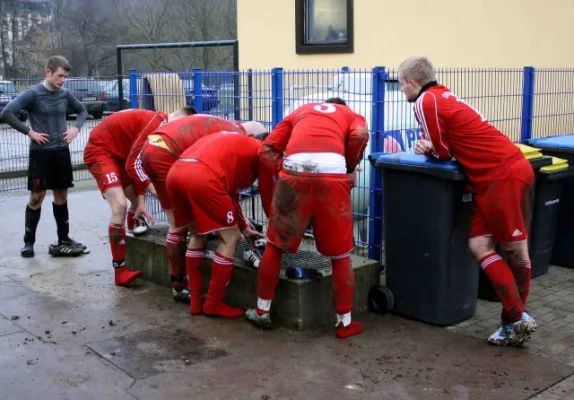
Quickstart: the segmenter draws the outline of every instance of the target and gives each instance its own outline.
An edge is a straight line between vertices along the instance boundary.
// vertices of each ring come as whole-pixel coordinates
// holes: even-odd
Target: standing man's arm
[[[346,157],[347,173],[353,173],[358,165],[360,164],[363,159],[364,152],[368,143],[369,137],[367,121],[361,115],[355,114],[349,128],[349,133],[346,145]]]
[[[76,99],[76,98],[72,93],[68,91],[66,95],[68,102],[74,109],[77,113],[76,121],[73,127],[69,128],[63,135],[64,141],[67,143],[71,143],[79,133],[81,129],[87,118],[88,114],[86,109],[84,105]]]
[[[34,131],[20,120],[19,119],[16,114],[32,105],[35,97],[34,92],[30,89],[26,89],[15,98],[7,104],[0,115],[0,120],[8,124],[9,126],[25,135],[28,135],[32,140],[40,145],[45,144],[49,142],[49,135],[45,133],[39,133]]]

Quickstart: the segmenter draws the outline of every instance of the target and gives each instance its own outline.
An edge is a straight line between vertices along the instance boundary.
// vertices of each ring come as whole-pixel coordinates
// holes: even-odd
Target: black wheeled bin
[[[531,223],[528,228],[529,232],[529,250],[532,260],[532,273],[542,271],[537,276],[548,271],[548,265],[544,266],[542,257],[535,259],[532,255],[540,252],[540,245],[539,241],[545,237],[543,231],[538,234],[534,234],[534,241],[533,236],[534,230],[540,229],[540,224],[533,224],[539,213],[544,215],[548,214],[543,210],[537,209],[536,194],[540,193],[544,198],[547,194],[545,190],[551,190],[547,185],[539,180],[539,171],[543,168],[552,164],[552,158],[542,154],[540,150],[532,147],[521,144],[516,144],[520,149],[533,168],[535,175],[534,191],[531,200],[531,208],[532,214]],[[498,298],[487,275],[477,263],[477,267],[479,275],[478,297],[484,300],[499,302]],[[505,261],[509,261],[506,254],[498,243],[495,250],[502,256]],[[538,185],[542,185],[539,189]]]
[[[574,268],[574,177],[571,176],[564,179],[562,185],[562,193],[560,197],[558,214],[553,247],[550,262],[555,265],[570,268]],[[558,135],[545,138],[529,140],[529,145],[541,149],[543,154],[567,160],[569,165],[574,165],[574,136],[568,135]]]
[[[478,279],[475,262],[468,248],[468,237],[472,197],[465,188],[466,178],[457,161],[439,161],[426,156],[409,153],[374,153],[370,157],[375,166],[382,171],[383,195],[384,242],[386,265],[386,284],[392,295],[394,306],[393,312],[403,316],[441,326],[456,324],[472,316],[476,312]]]

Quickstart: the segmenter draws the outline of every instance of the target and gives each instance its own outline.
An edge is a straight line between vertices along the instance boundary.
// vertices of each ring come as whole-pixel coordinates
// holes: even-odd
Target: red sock
[[[337,314],[342,315],[351,312],[353,305],[355,285],[355,276],[350,263],[350,256],[338,259],[331,259],[332,267],[332,279],[335,301],[335,310]]]
[[[281,259],[283,252],[276,246],[270,243],[267,245],[258,269],[258,279],[257,294],[258,298],[269,302],[273,300],[276,288],[279,278],[281,263]],[[257,311],[259,315],[263,315],[271,310],[264,310],[257,307]]]
[[[494,252],[482,258],[479,262],[481,267],[489,278],[498,297],[503,306],[503,313],[508,317],[508,322],[514,322],[520,319],[522,314],[525,310],[519,294],[515,279],[508,265],[498,254]]]
[[[136,208],[131,207],[128,211],[127,216],[127,229],[132,232],[135,226],[135,214]]]
[[[186,264],[188,279],[188,283],[191,299],[190,311],[192,315],[197,315],[201,313],[203,304],[202,293],[203,295],[203,272],[202,263],[204,256],[204,249],[188,249],[186,253]]]
[[[514,276],[521,299],[522,303],[525,305],[528,297],[531,279],[531,260],[514,260],[511,258],[509,258],[509,265]]]
[[[125,259],[126,235],[125,226],[111,223],[109,225],[109,241],[111,249],[112,257],[113,262],[121,264]]]
[[[166,251],[170,267],[170,272],[172,279],[172,283],[176,290],[182,290],[185,286],[184,282],[186,274],[186,245],[185,241],[186,235],[186,231],[181,232],[174,232],[168,233],[166,241]]]
[[[223,256],[216,252],[213,259],[212,266],[212,276],[208,293],[203,309],[204,314],[229,318],[234,318],[242,316],[244,312],[242,309],[229,306],[223,301],[226,293],[226,288],[231,278],[234,260]]]

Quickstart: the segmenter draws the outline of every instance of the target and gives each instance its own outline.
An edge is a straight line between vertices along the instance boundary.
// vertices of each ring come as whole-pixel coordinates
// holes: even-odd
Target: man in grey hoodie
[[[78,256],[87,248],[69,237],[69,216],[67,204],[68,189],[73,186],[73,173],[69,145],[77,136],[87,117],[87,112],[83,104],[78,101],[69,90],[62,87],[71,69],[69,62],[63,56],[53,56],[48,59],[45,70],[45,78],[43,82],[27,88],[7,105],[0,116],[0,120],[30,138],[28,189],[31,193],[25,214],[25,223],[24,246],[21,250],[21,257],[33,257],[36,231],[40,218],[42,204],[47,190],[53,190],[53,212],[57,225],[58,241],[49,246],[49,253],[54,256]],[[77,111],[75,126],[67,129],[66,114],[68,104]],[[30,122],[29,128],[15,116],[22,110],[27,110]]]

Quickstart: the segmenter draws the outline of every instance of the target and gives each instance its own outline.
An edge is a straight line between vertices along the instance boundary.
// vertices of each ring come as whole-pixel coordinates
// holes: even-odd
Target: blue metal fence
[[[355,240],[357,253],[380,261],[382,252],[382,183],[379,173],[369,165],[366,156],[373,152],[412,151],[421,134],[411,107],[400,91],[397,69],[381,67],[361,70],[344,67],[336,70],[286,70],[277,67],[269,71],[253,71],[225,72],[193,70],[181,78],[194,84],[185,91],[192,94],[188,102],[196,107],[200,112],[243,121],[257,120],[272,128],[294,109],[308,102],[320,101],[337,96],[343,98],[354,111],[367,118],[371,136],[359,174],[357,187],[353,191],[353,213],[355,217]],[[532,67],[510,69],[437,69],[437,79],[478,110],[494,125],[516,142],[556,133],[574,134],[574,69],[556,70],[536,70]],[[267,223],[254,189],[245,193],[244,207],[246,214],[254,220]],[[155,94],[137,91],[142,86],[137,83],[144,76],[132,70],[130,75],[132,86],[132,107],[139,107],[146,97]],[[156,200],[150,198],[150,204],[157,218],[164,219]]]
[[[400,91],[397,69],[381,67],[369,69],[350,69],[345,67],[335,70],[286,70],[277,67],[271,70],[211,71],[194,70],[174,73],[144,73],[129,71],[129,101],[132,108],[148,108],[173,103],[193,105],[201,112],[241,121],[258,120],[271,129],[289,113],[299,106],[312,101],[320,101],[336,96],[343,98],[354,111],[365,116],[368,122],[371,136],[365,155],[375,152],[412,151],[420,134],[412,109]],[[513,69],[437,68],[437,79],[478,110],[491,122],[515,142],[520,142],[532,137],[543,137],[553,134],[574,134],[574,69],[540,69],[526,67]],[[380,260],[382,247],[382,184],[379,174],[364,160],[359,173],[357,186],[353,191],[354,230],[357,254]],[[27,138],[3,124],[0,145],[0,176],[14,175],[14,171],[27,168]],[[266,220],[255,187],[244,192],[243,204],[246,215],[265,224]],[[81,138],[73,146],[73,164],[82,165],[82,154],[90,129],[98,120],[86,125]],[[25,189],[27,177],[16,174],[15,178],[0,180],[0,191]],[[165,219],[156,200],[150,197],[149,204],[157,220]],[[85,170],[78,176],[78,180],[91,178]],[[18,88],[29,86],[31,81],[17,83]]]

